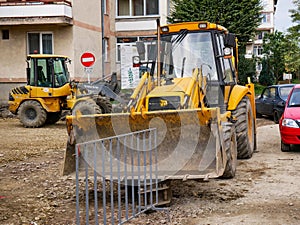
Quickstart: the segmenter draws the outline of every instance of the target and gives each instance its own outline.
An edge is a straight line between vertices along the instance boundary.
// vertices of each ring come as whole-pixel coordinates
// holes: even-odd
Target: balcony
[[[24,25],[45,24],[70,25],[73,23],[72,16],[72,5],[70,1],[64,0],[0,0],[0,25]]]

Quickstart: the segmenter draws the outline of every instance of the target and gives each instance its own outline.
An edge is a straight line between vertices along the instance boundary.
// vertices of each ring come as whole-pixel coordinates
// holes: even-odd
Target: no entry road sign
[[[94,64],[95,60],[95,56],[92,53],[86,52],[84,53],[83,53],[81,57],[81,61],[82,65],[86,67],[90,67]]]

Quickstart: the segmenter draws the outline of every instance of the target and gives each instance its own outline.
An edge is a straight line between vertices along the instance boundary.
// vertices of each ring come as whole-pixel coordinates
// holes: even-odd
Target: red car
[[[284,112],[280,120],[279,125],[280,132],[281,138],[281,151],[286,152],[291,150],[291,146],[289,145],[300,145],[300,84],[296,84],[293,88],[290,93],[285,106]]]

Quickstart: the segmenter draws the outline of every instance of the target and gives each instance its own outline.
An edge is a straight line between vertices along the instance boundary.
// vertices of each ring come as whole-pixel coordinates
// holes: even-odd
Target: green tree
[[[285,58],[286,68],[287,72],[295,72],[299,80],[300,78],[300,44],[299,46],[300,40],[300,0],[294,0],[293,3],[295,6],[295,8],[289,11],[291,14],[292,22],[296,24],[288,29],[288,33],[286,36],[287,41],[286,42],[286,50]]]
[[[250,77],[251,81],[251,82],[255,82],[256,78],[256,60],[254,57],[250,58],[245,58],[245,54],[239,54],[238,75],[238,82],[243,85],[247,84],[248,82],[248,77]]]
[[[295,8],[288,11],[291,13],[292,22],[296,24],[288,29],[288,32],[293,35],[295,39],[300,40],[300,0],[293,0],[293,4],[295,5]]]
[[[299,41],[298,41],[292,36],[288,34],[286,37],[285,48],[286,50],[284,56],[285,65],[285,69],[287,73],[295,73],[299,80],[300,78],[300,50]]]
[[[271,85],[274,83],[274,76],[270,67],[269,62],[267,58],[263,58],[262,61],[262,69],[259,76],[259,83],[266,86]]]
[[[285,71],[285,57],[284,57],[286,53],[285,43],[286,41],[285,37],[283,33],[279,31],[275,31],[274,33],[268,34],[265,35],[263,41],[263,53],[268,61],[270,66],[270,69],[273,71],[275,79],[275,83],[278,83],[279,80],[281,80]]]
[[[207,21],[219,24],[227,28],[231,33],[235,33],[238,37],[240,46],[244,47],[248,41],[252,38],[255,33],[256,29],[260,24],[261,20],[260,16],[260,12],[262,8],[260,4],[260,0],[173,0],[174,7],[168,19],[172,23],[176,22],[199,21]]]

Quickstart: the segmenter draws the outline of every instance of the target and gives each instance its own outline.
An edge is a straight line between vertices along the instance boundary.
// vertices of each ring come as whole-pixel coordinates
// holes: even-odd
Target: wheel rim
[[[35,110],[31,108],[27,110],[26,111],[25,113],[27,118],[31,120],[34,120],[36,118],[37,114]]]

